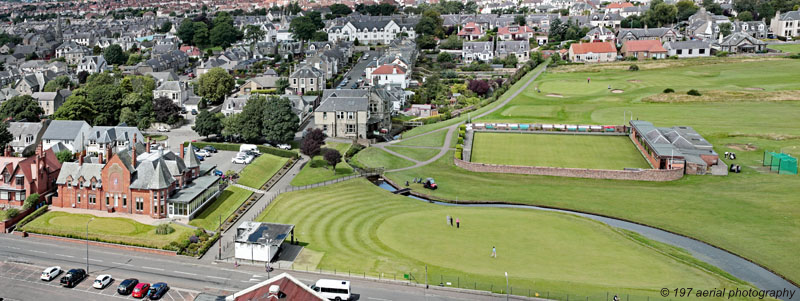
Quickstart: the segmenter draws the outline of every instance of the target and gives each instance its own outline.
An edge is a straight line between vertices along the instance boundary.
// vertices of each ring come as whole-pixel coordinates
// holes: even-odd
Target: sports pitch
[[[602,136],[547,134],[488,133],[480,132],[474,135],[471,162],[510,165],[576,168],[603,169],[620,170],[626,168],[651,168],[627,136]]]

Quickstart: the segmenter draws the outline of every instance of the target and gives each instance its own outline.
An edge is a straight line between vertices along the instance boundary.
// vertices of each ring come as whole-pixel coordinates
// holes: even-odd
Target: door
[[[119,196],[120,195],[116,194],[114,196],[114,207],[118,207],[119,205]]]

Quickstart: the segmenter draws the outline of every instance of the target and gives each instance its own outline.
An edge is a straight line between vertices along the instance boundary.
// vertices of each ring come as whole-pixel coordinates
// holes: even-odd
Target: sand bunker
[[[763,88],[755,87],[748,87],[743,89],[747,90],[758,91],[762,91],[766,89]]]
[[[619,89],[615,89],[611,91],[612,93],[619,94],[624,92],[624,90]]]
[[[628,80],[628,82],[637,83],[639,83],[643,81],[636,79],[632,79],[634,80]]]
[[[545,96],[552,97],[563,98],[563,95],[559,94],[548,94]]]
[[[757,147],[753,145],[748,143],[749,144],[727,144],[726,146],[732,149],[738,150],[741,151],[754,151],[758,149]]]

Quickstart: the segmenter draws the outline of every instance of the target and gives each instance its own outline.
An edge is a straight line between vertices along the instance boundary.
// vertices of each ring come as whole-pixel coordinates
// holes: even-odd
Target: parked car
[[[155,300],[159,299],[164,296],[169,289],[169,287],[166,283],[162,282],[160,282],[152,285],[149,290],[147,295],[151,300]]]
[[[45,269],[42,273],[40,279],[46,281],[51,281],[61,274],[63,272],[62,271],[61,267],[57,266],[53,266]]]
[[[220,170],[216,170],[215,168],[214,172],[213,172],[215,176],[222,176],[225,174]]]
[[[197,155],[205,157],[210,157],[212,155],[211,152],[208,151],[204,149],[202,149],[198,151],[197,150],[196,155]]]
[[[285,150],[290,150],[292,148],[291,145],[287,144],[280,144],[279,143],[278,148]]]
[[[205,157],[201,155],[197,154],[195,154],[196,158],[200,161],[204,161],[205,159]]]
[[[355,83],[351,85],[351,89],[356,89],[358,88],[358,84],[356,83]]]
[[[254,158],[260,156],[261,154],[250,150],[243,152],[247,155],[245,156],[250,156]]]
[[[191,112],[192,115],[197,115],[198,113],[199,112],[195,109],[192,109]]]
[[[137,298],[145,298],[150,287],[150,283],[138,283],[134,288],[131,294],[132,297]]]
[[[247,164],[246,156],[239,156],[232,158],[231,162],[235,164]]]
[[[256,153],[260,153],[258,150],[257,146],[253,144],[242,144],[241,146],[240,144],[240,148],[239,152],[250,151],[252,151]]]
[[[67,272],[65,276],[61,278],[60,282],[62,286],[70,288],[74,287],[84,279],[87,277],[86,271],[82,269],[72,269]]]
[[[113,279],[110,275],[106,274],[102,274],[102,275],[97,276],[93,284],[93,287],[97,289],[103,289],[109,285],[113,280]]]
[[[358,78],[357,82],[360,83],[361,83],[365,80],[364,79],[360,77],[361,78]]]
[[[126,295],[130,294],[133,290],[139,283],[138,279],[133,278],[129,278],[122,281],[119,285],[117,289],[117,292],[121,295]]]
[[[216,148],[210,145],[206,145],[208,146],[203,147],[203,149],[212,153],[216,153],[219,151]]]
[[[171,130],[165,126],[161,126],[158,128],[158,132],[168,132]]]

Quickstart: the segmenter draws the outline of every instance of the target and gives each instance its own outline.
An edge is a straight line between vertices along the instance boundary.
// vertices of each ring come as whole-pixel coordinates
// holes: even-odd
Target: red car
[[[149,289],[150,285],[149,283],[140,283],[135,286],[131,295],[135,298],[143,298],[146,296]]]

